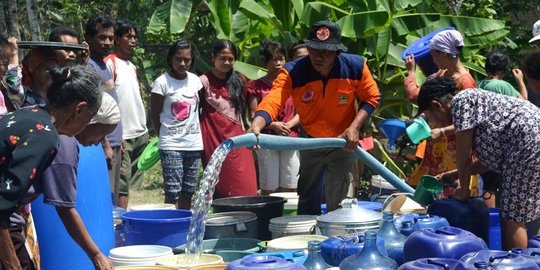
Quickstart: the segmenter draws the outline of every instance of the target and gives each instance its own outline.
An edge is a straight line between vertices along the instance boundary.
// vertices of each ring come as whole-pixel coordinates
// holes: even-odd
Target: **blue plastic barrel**
[[[428,34],[419,39],[412,44],[403,52],[401,56],[402,60],[405,60],[408,55],[413,55],[416,63],[426,77],[438,71],[438,68],[433,61],[429,48],[429,44],[432,38],[438,33],[447,30],[457,30],[453,27],[447,27],[445,28],[439,29]]]
[[[511,251],[512,253],[521,255],[522,256],[528,259],[534,261],[539,267],[540,265],[540,248],[529,248],[525,249],[517,248],[513,248]]]
[[[466,268],[463,262],[456,259],[444,258],[426,258],[420,259],[414,261],[408,262],[400,266],[397,270],[444,270],[448,269],[457,270],[465,270]]]
[[[457,227],[468,231],[483,239],[487,243],[489,243],[489,208],[481,200],[473,199],[469,199],[466,203],[455,199],[443,199],[433,202],[428,208],[428,214],[443,217],[448,221],[451,226]]]
[[[187,241],[187,236],[191,219],[191,211],[187,210],[181,210],[167,209],[165,210],[147,210],[131,211],[121,214],[121,217],[124,222],[125,245],[161,245],[168,246],[172,248],[185,244]]]
[[[79,158],[77,187],[76,208],[82,219],[90,235],[96,244],[105,255],[109,255],[109,250],[113,248],[115,244],[113,227],[112,208],[108,172],[102,147],[101,145],[86,147],[79,145],[80,151]],[[41,262],[41,269],[45,270],[70,269],[76,270],[83,269],[94,269],[93,264],[81,248],[74,242],[65,229],[63,224],[58,216],[54,207],[43,203],[43,197],[41,196],[32,203],[32,211],[39,243]]]
[[[540,248],[540,235],[536,235],[538,236],[533,236],[530,240],[529,238],[528,244],[528,248]]]
[[[490,208],[489,211],[489,242],[488,246],[490,250],[502,250],[501,230],[500,217],[500,213],[498,208]]]

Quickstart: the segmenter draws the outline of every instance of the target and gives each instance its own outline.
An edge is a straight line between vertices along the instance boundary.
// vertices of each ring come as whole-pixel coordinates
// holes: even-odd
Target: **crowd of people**
[[[123,208],[129,207],[129,191],[142,186],[143,172],[137,168],[138,159],[150,140],[145,116],[148,109],[158,145],[161,162],[165,203],[175,204],[178,209],[190,209],[192,197],[197,188],[200,169],[207,165],[215,149],[228,138],[248,132],[307,138],[340,137],[347,143],[343,149],[321,149],[298,151],[284,151],[257,149],[255,162],[253,150],[245,148],[233,149],[224,160],[213,198],[266,195],[278,190],[299,193],[298,214],[321,214],[321,203],[326,202],[328,211],[335,210],[346,196],[354,176],[356,159],[352,152],[359,145],[360,129],[379,106],[381,95],[364,57],[351,53],[342,42],[339,25],[325,20],[312,24],[306,39],[287,48],[275,41],[265,40],[260,47],[260,60],[267,72],[264,77],[250,81],[232,68],[240,53],[230,40],[217,40],[212,47],[213,68],[199,76],[192,69],[199,52],[191,40],[177,40],[170,47],[166,56],[167,70],[156,78],[152,86],[148,108],[144,105],[136,67],[130,60],[137,46],[137,26],[126,21],[113,22],[110,18],[95,16],[85,23],[84,43],[87,50],[36,48],[27,53],[20,63],[17,39],[0,37],[0,74],[2,78],[0,101],[0,170],[0,246],[0,269],[35,269],[33,256],[25,247],[26,225],[31,217],[26,205],[43,192],[46,204],[54,205],[69,234],[87,254],[97,269],[112,269],[112,265],[92,240],[75,208],[75,200],[79,145],[101,144],[105,154],[114,204]],[[511,64],[503,51],[489,51],[485,65],[488,78],[477,83],[459,58],[465,41],[458,30],[445,30],[434,36],[429,45],[434,63],[439,70],[434,74],[426,74],[426,82],[420,86],[415,75],[416,65],[414,55],[407,56],[405,64],[408,74],[404,81],[406,96],[410,102],[418,105],[419,115],[427,120],[432,128],[432,136],[418,147],[417,155],[422,161],[407,182],[414,187],[422,175],[436,175],[444,181],[457,181],[458,187],[450,196],[460,200],[470,199],[470,178],[480,174],[487,192],[486,204],[494,208],[496,192],[500,197],[504,249],[526,246],[527,236],[525,224],[540,217],[540,109],[527,101],[534,91],[540,92],[540,51],[529,54],[523,64],[523,72],[519,69],[511,70],[519,90],[503,79]],[[49,40],[69,44],[79,44],[78,34],[69,27],[58,27],[51,32]],[[530,43],[540,43],[540,21],[534,36]]]

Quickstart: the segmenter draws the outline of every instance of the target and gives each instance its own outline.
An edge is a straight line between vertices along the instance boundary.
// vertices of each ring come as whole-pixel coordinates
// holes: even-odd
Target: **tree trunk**
[[[6,6],[3,1],[0,1],[0,34],[7,35],[7,28],[6,23],[5,10]]]
[[[19,40],[20,40],[20,35],[18,19],[17,14],[18,13],[17,8],[17,1],[15,0],[8,0],[7,3],[6,21],[7,29],[8,36],[13,36]]]
[[[30,28],[32,39],[34,41],[41,41],[42,39],[39,21],[38,10],[38,6],[36,0],[26,0],[27,9]]]

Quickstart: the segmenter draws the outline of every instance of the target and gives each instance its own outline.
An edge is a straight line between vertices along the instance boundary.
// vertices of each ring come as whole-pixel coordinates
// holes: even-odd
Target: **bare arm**
[[[0,227],[0,266],[4,265],[6,267],[6,270],[17,270],[22,269],[19,261],[16,254],[11,238],[9,230],[7,227]]]
[[[454,125],[450,125],[445,127],[432,129],[432,134],[431,139],[435,139],[439,138],[443,136],[447,136],[455,134],[455,129]]]
[[[470,177],[472,173],[471,159],[472,149],[472,144],[473,136],[475,129],[466,130],[456,133],[456,161],[458,173],[459,177],[460,187],[453,196],[456,198],[462,200],[467,200],[470,194],[470,188],[469,190],[470,181]]]
[[[350,151],[354,151],[356,148],[358,144],[359,136],[359,130],[360,128],[365,122],[369,117],[368,113],[362,109],[360,109],[356,115],[355,119],[353,121],[345,131],[338,137],[343,138],[346,140],[346,144],[345,149]]]
[[[522,99],[528,100],[528,94],[526,85],[524,81],[524,77],[522,71],[519,69],[516,68],[512,70],[512,73],[518,85],[518,89]]]
[[[161,125],[160,118],[160,114],[162,110],[164,102],[164,97],[161,95],[155,93],[151,93],[151,98],[150,102],[151,106],[151,117],[155,133],[159,138],[159,134]]]
[[[412,103],[417,103],[417,100],[420,89],[418,86],[415,71],[416,73],[416,66],[415,61],[413,55],[408,55],[405,60],[406,64],[406,68],[408,72],[408,76],[404,79],[404,87],[407,99]]]
[[[253,95],[249,94],[248,96],[248,100],[247,100],[249,108],[249,118],[252,122],[255,116],[255,112],[258,105],[257,97]]]
[[[287,122],[286,123],[287,127],[291,129],[292,128],[296,127],[300,123],[300,119],[299,114],[295,114],[295,115],[292,119]]]
[[[112,263],[106,257],[99,249],[88,233],[88,232],[79,214],[75,208],[70,208],[56,207],[56,210],[66,229],[70,235],[73,240],[82,248],[93,263],[96,269],[113,269]]]

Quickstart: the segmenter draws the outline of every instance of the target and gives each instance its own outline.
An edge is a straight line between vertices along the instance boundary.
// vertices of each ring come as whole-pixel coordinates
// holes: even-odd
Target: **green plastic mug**
[[[407,135],[411,140],[414,144],[417,144],[423,140],[431,137],[431,130],[427,122],[421,117],[414,119],[413,123],[406,128],[406,131]]]
[[[440,194],[443,190],[443,186],[441,182],[436,178],[432,176],[426,175],[420,178],[419,184],[416,189],[413,198],[416,202],[423,206],[426,206],[433,202],[436,195]]]

